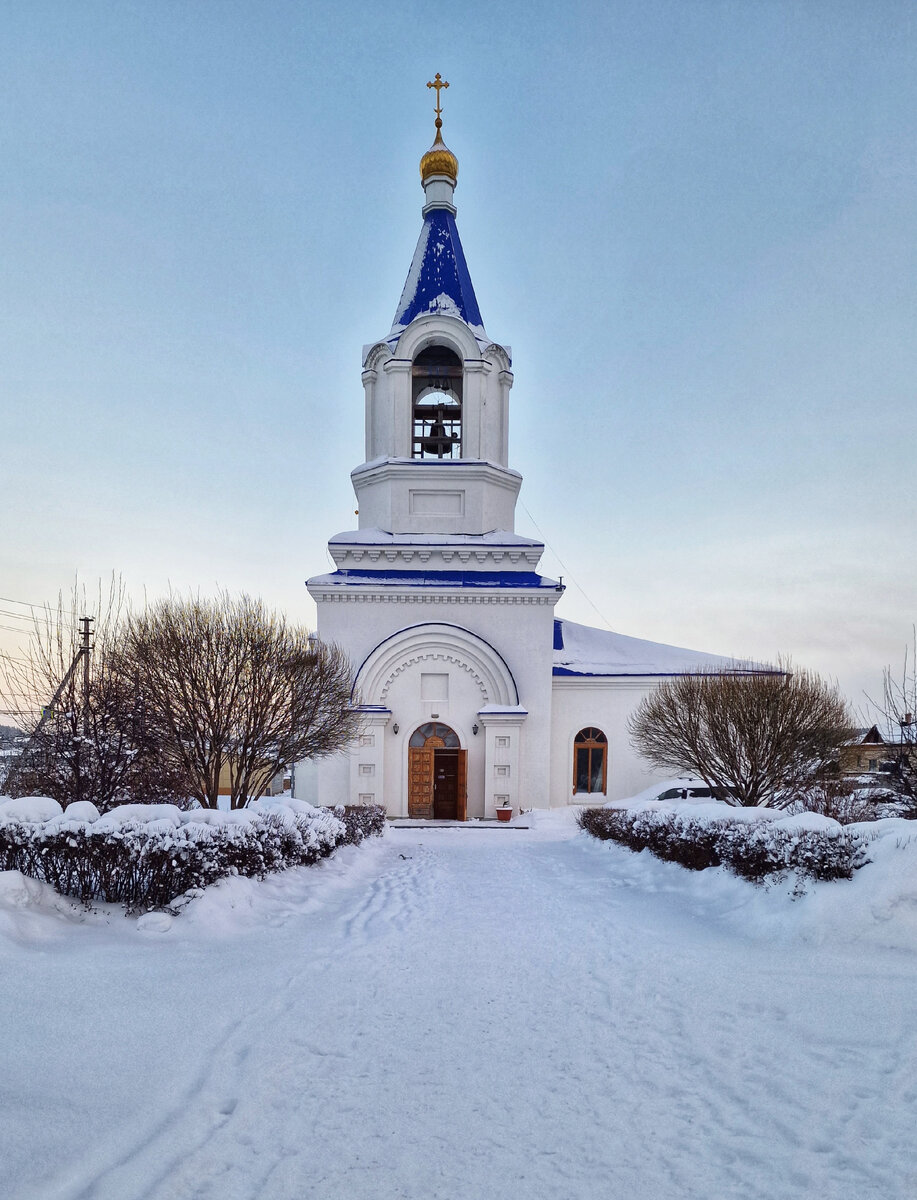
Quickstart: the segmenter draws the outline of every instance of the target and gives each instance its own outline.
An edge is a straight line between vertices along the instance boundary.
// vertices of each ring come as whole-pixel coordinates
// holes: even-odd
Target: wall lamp
[[[397,722],[395,722],[392,727],[393,731],[394,734],[397,735],[399,731],[399,726]]]
[[[472,727],[472,731],[473,735],[477,735],[479,731],[479,727],[477,723],[474,723]]]

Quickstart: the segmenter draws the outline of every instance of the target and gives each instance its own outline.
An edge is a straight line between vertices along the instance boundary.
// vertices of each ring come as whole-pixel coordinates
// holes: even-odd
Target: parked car
[[[695,783],[688,781],[672,781],[652,798],[659,801],[695,799],[705,799],[709,800],[724,799],[734,790],[727,788],[712,788],[701,782]]]

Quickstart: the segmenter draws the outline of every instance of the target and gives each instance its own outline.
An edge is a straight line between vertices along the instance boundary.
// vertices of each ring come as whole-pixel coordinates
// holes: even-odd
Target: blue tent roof
[[[483,333],[483,324],[453,214],[446,209],[433,209],[426,216],[394,320],[392,332],[397,334],[417,317],[432,312],[443,312],[457,317]]]

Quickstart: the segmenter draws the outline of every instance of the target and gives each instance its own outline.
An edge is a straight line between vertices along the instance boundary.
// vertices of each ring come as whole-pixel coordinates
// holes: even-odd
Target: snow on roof
[[[468,325],[480,340],[488,340],[484,327],[453,214],[445,209],[433,209],[426,215],[389,338],[397,337],[416,317],[435,312],[458,318]]]
[[[374,545],[487,546],[513,548],[543,548],[543,542],[504,530],[495,530],[481,534],[415,533],[393,533],[374,527],[337,533],[328,540],[330,545]]]
[[[652,642],[555,618],[554,627],[554,676],[569,676],[673,675],[734,666],[734,660],[723,656]]]

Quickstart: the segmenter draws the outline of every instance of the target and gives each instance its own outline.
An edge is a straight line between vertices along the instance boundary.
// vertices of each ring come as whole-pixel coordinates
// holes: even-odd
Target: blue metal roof
[[[399,586],[465,588],[561,588],[558,582],[533,572],[511,571],[504,572],[449,570],[418,571],[398,570],[367,571],[343,569],[309,580],[311,584],[328,585]]]
[[[400,331],[417,317],[433,312],[444,312],[458,317],[471,327],[484,328],[453,214],[446,209],[433,209],[426,216],[394,320],[392,332]]]

